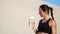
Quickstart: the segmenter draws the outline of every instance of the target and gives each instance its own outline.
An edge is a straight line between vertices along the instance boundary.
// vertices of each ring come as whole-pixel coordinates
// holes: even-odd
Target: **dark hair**
[[[52,19],[54,19],[53,14],[53,8],[52,8],[45,4],[42,5],[38,8],[40,8],[44,11],[42,12],[46,12],[46,9],[48,14],[48,16],[50,11]]]
[[[53,14],[53,10],[50,6],[49,9],[50,10],[52,19],[54,19]]]

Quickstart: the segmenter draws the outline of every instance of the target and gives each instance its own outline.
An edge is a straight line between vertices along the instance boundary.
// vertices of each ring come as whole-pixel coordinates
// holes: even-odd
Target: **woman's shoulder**
[[[57,23],[56,22],[55,20],[51,18],[50,22],[52,25]]]
[[[54,18],[53,20],[51,17],[50,22],[56,22]]]

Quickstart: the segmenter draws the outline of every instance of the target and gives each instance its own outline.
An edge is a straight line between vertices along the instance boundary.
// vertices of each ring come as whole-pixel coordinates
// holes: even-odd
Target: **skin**
[[[39,9],[39,14],[42,18],[43,16],[44,21],[43,19],[42,23],[48,20],[50,17],[47,12],[47,9],[44,13],[43,11],[40,7]],[[49,22],[49,25],[52,29],[52,34],[56,34],[56,24],[55,20],[51,19]],[[34,28],[32,28],[35,33],[36,33],[36,29],[37,30],[35,26],[32,27]],[[39,32],[37,33],[40,34],[47,34],[49,33]]]

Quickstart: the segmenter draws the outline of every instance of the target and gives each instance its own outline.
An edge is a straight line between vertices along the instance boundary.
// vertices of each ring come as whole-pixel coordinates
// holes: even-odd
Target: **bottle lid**
[[[33,19],[34,19],[34,16],[31,16],[28,18]]]

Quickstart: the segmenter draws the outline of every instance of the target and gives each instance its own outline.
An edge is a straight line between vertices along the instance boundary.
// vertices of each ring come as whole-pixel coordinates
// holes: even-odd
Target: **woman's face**
[[[42,17],[44,17],[46,13],[40,8],[39,9],[39,15]]]

